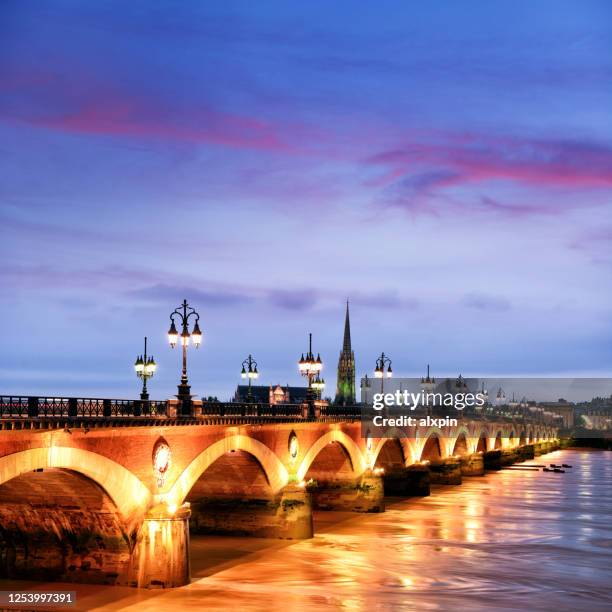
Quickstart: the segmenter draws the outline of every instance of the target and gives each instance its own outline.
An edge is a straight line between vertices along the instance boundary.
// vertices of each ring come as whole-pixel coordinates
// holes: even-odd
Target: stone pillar
[[[168,399],[167,402],[167,416],[170,418],[176,418],[178,413],[179,400],[177,399]]]
[[[500,470],[502,466],[501,461],[502,450],[493,450],[484,453],[483,456],[484,466],[485,470]]]
[[[414,496],[430,496],[430,481],[429,470],[428,465],[416,464],[408,467],[402,470],[395,470],[389,473],[385,473],[383,477],[385,495],[409,497]]]
[[[448,457],[437,461],[433,461],[429,464],[430,476],[430,482],[433,484],[443,484],[458,485],[462,483],[461,461],[459,457]]]
[[[173,508],[160,504],[149,511],[145,517],[137,539],[133,555],[132,573],[133,577],[131,583],[135,586],[142,588],[166,588],[182,586],[190,583],[189,540],[189,524],[190,510],[188,505],[184,505],[173,512]]]
[[[534,444],[528,444],[523,446],[518,449],[520,458],[523,461],[530,460],[534,459],[535,454],[534,451]]]
[[[501,451],[501,456],[500,460],[501,462],[501,466],[504,467],[512,465],[520,460],[519,454],[516,449],[505,449]]]
[[[306,490],[305,487],[292,484],[285,487],[282,491],[281,499],[278,514],[278,537],[286,539],[305,539],[313,537],[312,503],[311,496]]]
[[[197,418],[202,416],[202,412],[203,404],[202,400],[194,400],[196,399],[192,400],[193,412],[193,416]]]
[[[313,496],[313,504],[316,509],[327,510],[337,510],[359,512],[384,512],[384,486],[382,477],[368,470],[358,480],[344,481],[334,481],[319,483],[309,489]]]
[[[485,471],[483,455],[480,453],[473,453],[475,454],[465,455],[460,457],[461,465],[461,476],[483,476]]]

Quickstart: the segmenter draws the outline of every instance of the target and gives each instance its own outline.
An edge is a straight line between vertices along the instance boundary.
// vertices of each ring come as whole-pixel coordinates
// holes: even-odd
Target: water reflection
[[[135,592],[127,589],[79,587],[81,610],[165,610],[193,608],[259,610],[358,610],[395,609],[444,610],[455,609],[612,610],[612,598],[608,591],[612,578],[612,453],[591,451],[560,451],[535,462],[566,462],[575,467],[563,474],[506,470],[483,477],[466,479],[460,487],[435,487],[430,498],[396,501],[382,514],[319,513],[315,522],[316,538],[297,543],[236,538],[195,537],[192,541],[192,574],[195,581],[187,587],[165,592]]]

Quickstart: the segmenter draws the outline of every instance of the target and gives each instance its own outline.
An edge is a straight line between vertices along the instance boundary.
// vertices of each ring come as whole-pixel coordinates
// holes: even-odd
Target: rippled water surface
[[[568,463],[574,466],[564,474],[509,470],[468,479],[458,487],[434,487],[429,498],[391,501],[383,514],[316,513],[315,539],[296,543],[244,538],[198,537],[192,539],[192,585],[170,591],[140,591],[124,588],[69,585],[78,591],[79,610],[185,610],[191,608],[259,610],[398,609],[437,610],[476,610],[505,609],[542,610],[612,610],[612,453],[565,449],[527,463]]]

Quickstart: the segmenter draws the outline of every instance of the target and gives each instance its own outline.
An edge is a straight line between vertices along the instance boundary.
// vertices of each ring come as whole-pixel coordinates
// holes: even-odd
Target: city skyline
[[[312,331],[314,348],[324,359],[325,394],[333,397],[345,302],[349,297],[357,378],[373,371],[376,357],[384,350],[402,375],[421,376],[429,362],[440,375],[491,376],[603,376],[612,371],[611,279],[612,123],[610,119],[612,10],[606,2],[471,3],[471,8],[418,6],[402,12],[398,1],[371,7],[312,3],[307,6],[185,3],[180,6],[110,3],[94,7],[71,2],[37,6],[11,2],[3,4],[0,73],[0,227],[0,312],[6,327],[0,357],[0,387],[4,393],[136,397],[140,386],[132,368],[146,335],[160,368],[149,384],[152,398],[173,396],[180,373],[180,356],[165,341],[169,313],[185,298],[201,312],[202,349],[189,352],[189,372],[194,394],[230,397],[240,380],[240,363],[251,352],[261,365],[260,383],[302,385],[296,365]]]

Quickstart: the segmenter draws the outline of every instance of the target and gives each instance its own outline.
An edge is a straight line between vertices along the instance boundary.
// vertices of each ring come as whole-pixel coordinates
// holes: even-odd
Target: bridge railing
[[[362,406],[341,406],[330,405],[326,406],[322,406],[320,410],[321,417],[330,417],[343,418],[341,417],[356,419],[360,418],[362,413]]]
[[[168,401],[112,399],[104,398],[44,397],[40,396],[5,396],[0,396],[0,418],[7,419],[52,418],[90,418],[165,417],[169,416]],[[272,405],[259,403],[215,402],[203,401],[196,412],[203,417],[228,418],[293,418],[298,419],[303,417],[303,408],[301,404],[282,404]]]
[[[173,402],[168,400],[140,400],[122,399],[0,395],[0,418],[4,420],[52,419],[103,419],[164,418],[176,416],[176,400],[174,400],[175,409],[171,411],[170,406]],[[194,403],[193,411],[189,410],[185,416],[196,419],[230,419],[242,422],[280,419],[300,420],[310,418],[357,420],[361,418],[363,406],[359,405],[346,406],[330,405],[318,406],[314,414],[305,408],[304,404],[269,404],[249,402],[231,402],[203,401]],[[461,415],[472,420],[485,420],[493,419],[516,423],[517,426],[538,421],[523,415],[513,415],[489,413],[470,413]],[[417,409],[413,416],[422,416]],[[439,412],[433,409],[432,414]]]
[[[221,402],[208,402],[206,401],[202,403],[201,412],[202,416],[211,417],[302,417],[302,408],[301,404],[278,404],[274,405],[259,403]]]
[[[165,416],[167,412],[167,401],[149,401],[99,398],[77,398],[25,396],[0,396],[0,418],[115,418],[141,416]]]

